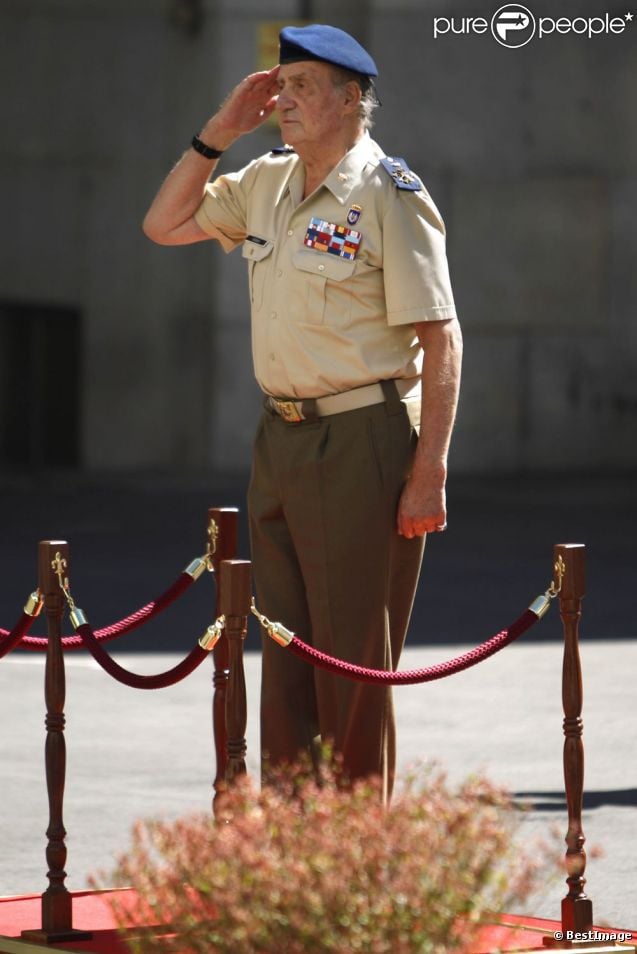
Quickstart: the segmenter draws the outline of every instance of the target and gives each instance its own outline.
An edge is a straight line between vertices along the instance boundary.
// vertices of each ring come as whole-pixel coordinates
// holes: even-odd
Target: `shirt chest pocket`
[[[272,261],[271,256],[274,246],[274,242],[255,236],[251,236],[245,240],[242,246],[242,256],[248,263],[250,298],[252,306],[257,310],[262,307],[264,290],[266,282],[266,276]]]
[[[303,323],[314,324],[322,324],[326,322],[337,325],[348,322],[351,303],[346,281],[354,272],[355,262],[329,253],[303,248],[293,253],[292,260],[294,266],[293,285],[288,305],[290,319]]]

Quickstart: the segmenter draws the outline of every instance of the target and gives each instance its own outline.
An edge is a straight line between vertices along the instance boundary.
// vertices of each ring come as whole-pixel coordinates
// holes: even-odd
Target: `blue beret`
[[[321,60],[372,78],[378,75],[378,70],[372,58],[362,46],[351,36],[343,30],[328,25],[314,24],[304,27],[285,26],[280,33],[280,64],[308,60]]]

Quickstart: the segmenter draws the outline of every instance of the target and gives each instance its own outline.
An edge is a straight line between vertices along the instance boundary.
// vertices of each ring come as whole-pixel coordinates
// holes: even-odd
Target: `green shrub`
[[[512,845],[517,815],[507,795],[481,778],[469,779],[452,792],[443,774],[432,770],[407,780],[388,809],[381,804],[380,787],[372,781],[345,788],[332,770],[326,770],[319,782],[289,774],[260,791],[246,778],[225,794],[216,824],[209,816],[194,816],[171,823],[148,821],[135,825],[130,851],[121,857],[113,879],[116,885],[132,885],[138,893],[135,922],[169,924],[174,934],[161,936],[145,929],[127,942],[134,954],[211,954],[215,952],[285,954],[326,952],[384,954],[447,954],[465,949],[479,919],[490,911],[504,911],[529,896],[546,866]],[[130,923],[130,910],[118,912],[122,924]]]

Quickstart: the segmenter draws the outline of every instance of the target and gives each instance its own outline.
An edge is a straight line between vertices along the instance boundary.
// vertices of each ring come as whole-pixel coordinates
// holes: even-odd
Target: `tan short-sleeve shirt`
[[[303,201],[304,169],[298,155],[286,153],[262,156],[238,172],[220,176],[209,185],[195,217],[199,226],[228,252],[242,243],[242,254],[248,264],[252,319],[253,360],[257,382],[266,393],[279,397],[304,398],[324,396],[390,378],[414,378],[420,373],[422,354],[413,323],[456,317],[446,257],[444,223],[426,190],[409,191],[398,188],[379,162],[385,153],[365,134],[311,196]],[[311,218],[357,230],[362,235],[353,260],[305,245]]]

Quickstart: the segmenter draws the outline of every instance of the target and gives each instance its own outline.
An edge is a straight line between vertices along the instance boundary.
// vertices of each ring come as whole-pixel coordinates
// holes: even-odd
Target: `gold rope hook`
[[[64,576],[64,572],[67,568],[68,564],[66,559],[62,557],[59,551],[55,553],[55,557],[51,564],[53,570],[58,579],[59,585],[65,597],[70,610],[73,611],[75,608],[75,603],[71,595],[69,585],[69,581],[68,577]]]
[[[554,577],[547,591],[547,595],[552,599],[556,597],[561,590],[563,580],[566,570],[565,563],[560,553],[554,565]]]

